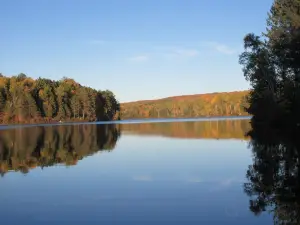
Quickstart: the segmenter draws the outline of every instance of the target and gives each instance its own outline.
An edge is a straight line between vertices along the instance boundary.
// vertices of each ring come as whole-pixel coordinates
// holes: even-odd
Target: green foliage
[[[120,111],[120,105],[118,101],[116,100],[115,96],[111,91],[107,90],[105,91],[103,91],[99,92],[97,97],[99,102],[100,102],[99,105],[102,105],[103,108],[104,120],[109,120],[116,119],[117,112]],[[98,109],[97,111],[102,111]]]
[[[300,103],[300,10],[300,0],[275,0],[270,11],[267,21],[267,32],[261,37],[249,33],[244,39],[245,52],[240,55],[240,63],[243,67],[244,75],[247,80],[251,82],[252,89],[248,98],[249,106],[246,111],[253,115],[253,119],[257,122],[261,122],[280,125],[295,123],[299,123]]]
[[[10,77],[0,76],[0,122],[5,123],[17,123],[38,122],[42,122],[58,120],[82,120],[86,121],[105,120],[110,120],[115,119],[120,107],[113,93],[109,91],[98,91],[91,88],[82,86],[71,79],[65,77],[59,81],[54,81],[42,78],[35,80],[21,73],[17,76]]]
[[[243,66],[244,77],[251,82],[252,90],[249,95],[247,111],[253,115],[251,122],[252,129],[249,133],[253,155],[253,165],[250,165],[247,174],[248,182],[244,186],[245,193],[251,198],[249,208],[256,216],[265,211],[273,213],[274,224],[299,224],[300,220],[299,183],[299,160],[300,144],[299,140],[300,108],[300,0],[275,0],[268,15],[267,24],[267,32],[261,37],[249,34],[244,38],[245,50],[240,57],[240,62]]]
[[[240,92],[217,93],[197,95],[172,97],[158,100],[148,101],[142,101],[126,103],[121,104],[121,119],[144,118],[167,118],[194,117],[217,116],[232,116],[247,115],[244,109],[246,105],[246,97],[249,92],[247,91]]]

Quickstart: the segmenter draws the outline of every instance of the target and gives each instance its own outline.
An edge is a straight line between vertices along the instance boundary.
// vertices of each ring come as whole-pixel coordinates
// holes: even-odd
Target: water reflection
[[[9,171],[18,171],[24,173],[28,173],[30,169],[37,167],[46,167],[58,164],[63,164],[68,166],[77,164],[77,162],[87,156],[99,151],[108,150],[113,150],[119,138],[120,134],[151,135],[176,138],[215,139],[245,139],[245,133],[250,130],[249,120],[225,120],[223,121],[180,122],[132,124],[116,124],[102,125],[90,124],[54,126],[37,126],[4,130],[0,130],[0,173],[3,175]]]
[[[1,179],[0,206],[0,217],[4,224],[35,224],[39,225],[68,224],[76,225],[91,224],[209,224],[230,224],[234,225],[245,224],[271,224],[271,216],[262,216],[257,220],[248,209],[248,198],[243,191],[243,184],[245,180],[245,166],[251,164],[250,152],[247,148],[248,141],[242,140],[249,125],[247,120],[242,121],[188,122],[154,124],[145,130],[144,126],[138,124],[105,126],[101,125],[86,125],[35,127],[0,131],[0,163],[2,173],[12,170],[19,172],[7,174]],[[56,164],[71,165],[91,153],[93,157],[88,157],[67,169]],[[115,149],[105,154],[93,154],[99,151]],[[45,170],[29,168],[51,166]],[[30,172],[25,176],[21,175],[20,171]]]
[[[244,191],[250,198],[250,210],[256,215],[261,215],[263,211],[271,212],[273,215],[274,224],[300,224],[300,147],[299,130],[293,130],[286,131],[274,130],[270,128],[260,126],[255,128],[248,134],[251,138],[250,144],[253,154],[253,164],[250,165],[246,175],[248,182],[244,184]]]
[[[120,134],[119,128],[115,125],[71,125],[69,126],[40,126],[14,129],[4,130],[0,130],[0,173],[3,175],[9,171],[19,171],[23,173],[28,173],[29,170],[38,166],[43,167],[52,166],[56,164],[76,165],[77,161],[96,152],[104,150],[112,150],[116,144]]]
[[[212,121],[190,122],[183,122],[161,123],[152,123],[130,124],[121,124],[122,133],[128,133],[142,135],[156,135],[175,138],[187,138],[220,139],[248,139],[245,135],[250,129],[251,127],[248,120],[222,120],[218,121]]]

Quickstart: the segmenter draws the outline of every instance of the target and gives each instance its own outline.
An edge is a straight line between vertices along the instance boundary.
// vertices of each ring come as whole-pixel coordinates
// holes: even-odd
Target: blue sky
[[[143,99],[152,99],[176,95],[192,94],[212,92],[242,90],[250,87],[244,79],[238,60],[238,56],[242,51],[242,39],[247,32],[254,32],[259,34],[265,30],[267,11],[268,13],[273,0],[138,0],[26,0],[10,0],[1,2],[0,9],[0,72],[6,75],[13,75],[22,72],[34,78],[41,76],[52,79],[59,79],[65,76],[70,77],[82,84],[98,89],[109,89],[113,91],[121,102]]]

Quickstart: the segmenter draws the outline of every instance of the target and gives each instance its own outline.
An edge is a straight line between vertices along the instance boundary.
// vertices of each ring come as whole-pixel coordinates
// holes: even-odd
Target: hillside
[[[176,117],[180,118],[189,117],[221,116],[232,116],[247,115],[247,113],[243,111],[246,104],[246,97],[250,91],[237,91],[235,92],[226,92],[202,94],[193,95],[177,96],[171,97],[155,100],[146,100],[133,102],[123,103],[121,105],[121,110],[120,114],[122,119],[147,118],[172,118]]]

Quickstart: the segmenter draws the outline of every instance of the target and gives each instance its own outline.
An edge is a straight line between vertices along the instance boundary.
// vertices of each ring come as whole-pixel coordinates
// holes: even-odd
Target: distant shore
[[[143,100],[134,102],[120,103],[120,117],[124,119],[138,118],[141,119],[164,118],[196,118],[201,117],[234,116],[246,116],[250,115],[244,110],[248,107],[247,97],[250,91],[246,90],[245,91],[225,92],[202,94],[195,95],[175,96],[162,99],[152,100]]]
[[[4,124],[0,124],[0,129],[4,129],[8,127],[11,128],[18,127],[45,126],[71,125],[90,124],[121,124],[142,123],[157,123],[178,122],[191,122],[196,121],[194,122],[200,121],[198,122],[205,121],[213,121],[234,120],[244,120],[251,119],[251,116],[220,116],[218,117],[208,117],[186,118],[158,118],[136,119],[117,120],[105,121],[92,121],[76,120],[64,121],[60,122],[56,120],[54,120],[50,122],[28,123],[16,123]]]

